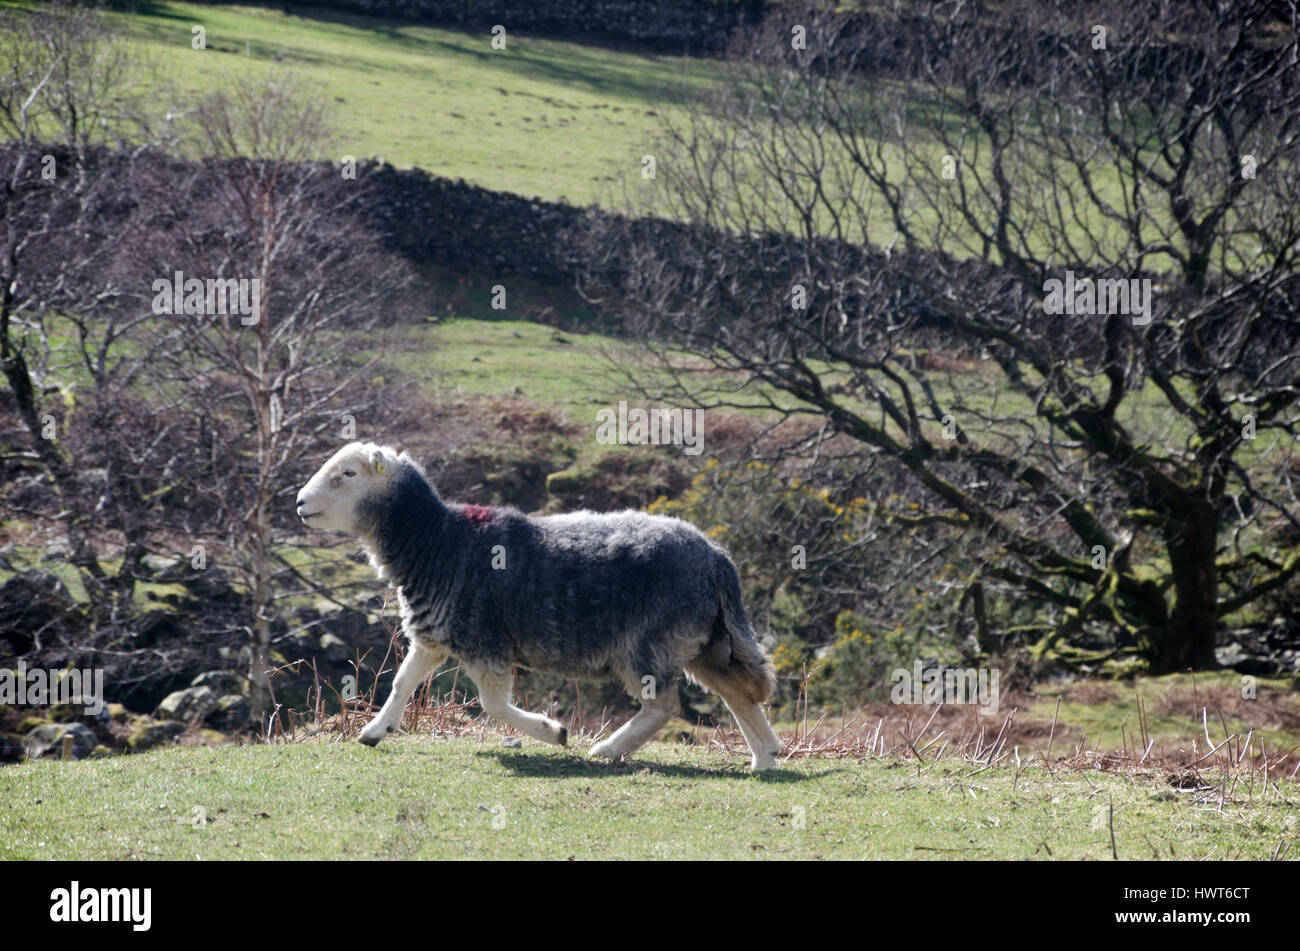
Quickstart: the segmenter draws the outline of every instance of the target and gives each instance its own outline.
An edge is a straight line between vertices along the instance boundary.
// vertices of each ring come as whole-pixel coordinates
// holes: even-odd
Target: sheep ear
[[[383,455],[381,451],[376,450],[371,452],[370,457],[370,463],[376,474],[383,474],[385,470],[385,464]]]

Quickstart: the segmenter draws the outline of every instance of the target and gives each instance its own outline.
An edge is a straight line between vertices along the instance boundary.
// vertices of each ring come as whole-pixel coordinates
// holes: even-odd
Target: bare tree
[[[7,392],[27,439],[13,462],[47,480],[56,500],[48,513],[64,524],[71,563],[79,569],[91,598],[90,627],[82,646],[94,645],[97,635],[113,630],[130,601],[135,567],[146,549],[147,522],[138,520],[136,473],[150,471],[142,459],[167,443],[123,437],[125,429],[109,422],[131,402],[130,389],[141,364],[138,352],[119,345],[134,337],[146,320],[134,307],[133,284],[122,252],[139,228],[128,197],[137,165],[167,138],[166,124],[151,123],[144,90],[151,82],[150,66],[93,9],[58,2],[37,10],[0,10],[0,136],[5,143],[0,159],[0,356]],[[92,536],[115,531],[124,536],[125,556],[113,579],[106,576]]]
[[[156,386],[191,423],[192,458],[184,488],[199,514],[195,526],[217,547],[228,547],[251,600],[250,708],[257,717],[270,709],[268,674],[277,600],[285,580],[296,576],[282,550],[300,531],[290,500],[315,460],[311,454],[377,417],[377,390],[369,376],[384,345],[379,326],[406,312],[411,274],[359,223],[358,208],[366,194],[364,182],[347,177],[348,169],[310,160],[331,147],[330,120],[320,101],[285,72],[274,72],[263,78],[233,77],[223,91],[206,99],[194,113],[190,148],[200,161],[151,197],[156,240],[149,246],[157,295],[152,308],[162,326],[183,326],[184,344],[154,359]]]
[[[590,293],[624,310],[630,329],[652,341],[666,369],[652,384],[700,405],[733,405],[814,418],[905,472],[926,499],[924,517],[959,533],[981,567],[953,600],[954,610],[984,612],[988,595],[1035,604],[1034,649],[1083,660],[1136,650],[1158,671],[1211,667],[1221,625],[1300,576],[1300,555],[1284,541],[1299,530],[1295,490],[1300,354],[1300,54],[1295,3],[984,4],[951,2],[883,13],[873,29],[852,16],[776,14],[737,47],[725,83],[695,98],[683,120],[669,119],[657,149],[657,176],[632,211],[656,213],[681,224],[595,217],[586,244]],[[680,371],[683,348],[739,384]],[[1083,633],[1104,633],[1111,647],[1094,653],[1060,647]]]

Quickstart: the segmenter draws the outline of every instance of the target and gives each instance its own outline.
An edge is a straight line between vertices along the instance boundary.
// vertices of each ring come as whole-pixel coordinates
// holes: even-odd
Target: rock
[[[295,619],[302,625],[309,625],[314,623],[319,620],[322,616],[321,612],[316,608],[306,605],[297,608],[294,612]]]
[[[247,698],[238,694],[229,694],[219,698],[216,707],[205,719],[206,724],[216,729],[224,731],[232,731],[240,729],[248,724],[250,717],[250,711]]]
[[[198,599],[211,605],[236,606],[242,604],[242,597],[232,586],[226,574],[219,569],[210,565],[202,570],[190,570],[186,576],[177,579]]]
[[[1257,649],[1254,644],[1244,646],[1236,640],[1225,645],[1215,648],[1216,659],[1221,667],[1230,668],[1241,674],[1261,676],[1274,676],[1279,672],[1280,660],[1276,654],[1266,649]]]
[[[139,752],[153,748],[172,741],[184,732],[185,725],[175,720],[162,722],[144,720],[127,740],[127,748],[133,752]]]
[[[549,473],[545,480],[545,485],[548,496],[559,498],[567,498],[579,491],[585,485],[589,484],[580,471],[574,468],[570,468]]]
[[[145,613],[132,623],[133,633],[140,645],[152,645],[162,642],[183,640],[186,636],[177,613],[160,609],[153,609]]]
[[[242,683],[242,677],[233,671],[227,670],[212,670],[200,674],[191,681],[191,687],[208,687],[219,696],[237,692]]]
[[[323,618],[319,625],[322,631],[336,636],[349,643],[355,643],[360,641],[370,626],[370,620],[364,612],[348,609],[336,612]]]
[[[89,728],[79,723],[62,724],[56,723],[39,726],[26,735],[23,743],[28,759],[49,758],[61,758],[63,754],[63,741],[65,736],[71,736],[73,741],[73,758],[80,759],[89,755],[97,745],[96,737]]]
[[[292,643],[287,649],[294,653],[298,659],[305,658],[316,651],[318,644],[318,638],[308,631],[302,630],[291,636]]]
[[[145,554],[140,561],[141,566],[153,575],[159,575],[180,567],[181,561],[180,557],[149,554]]]
[[[321,650],[329,661],[340,662],[345,661],[350,654],[350,650],[346,642],[333,633],[326,633],[321,635],[318,643]]]
[[[12,654],[21,655],[31,650],[34,644],[33,631],[43,630],[47,638],[53,638],[64,631],[78,628],[81,623],[81,612],[77,603],[61,580],[55,576],[32,569],[11,577],[0,588],[0,640],[8,640]]]
[[[1231,643],[1215,648],[1216,659],[1221,667],[1232,667],[1246,659],[1246,655],[1240,644],[1236,642]]]
[[[509,748],[520,748],[522,745],[520,740],[516,737],[505,737],[502,741],[502,746]]]
[[[158,719],[183,721],[187,722],[201,720],[209,714],[216,707],[218,699],[217,694],[208,686],[197,686],[188,688],[171,693],[160,702],[153,715]]]
[[[106,729],[111,723],[111,717],[108,707],[101,698],[92,704],[79,696],[74,696],[64,703],[53,704],[50,709],[50,720],[63,723],[79,722],[95,728]],[[92,712],[92,708],[97,708],[97,712]]]

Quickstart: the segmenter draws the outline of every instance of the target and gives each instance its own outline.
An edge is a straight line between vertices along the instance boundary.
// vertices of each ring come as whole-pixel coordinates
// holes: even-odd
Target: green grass
[[[415,166],[490,188],[575,203],[621,203],[623,194],[650,196],[650,208],[659,209],[651,184],[641,180],[641,157],[652,151],[663,118],[675,115],[689,91],[717,86],[727,66],[715,60],[649,54],[510,33],[505,51],[491,49],[490,35],[313,8],[286,13],[282,7],[142,2],[134,13],[113,16],[139,48],[141,65],[157,63],[163,84],[152,98],[158,116],[184,110],[197,95],[223,88],[235,77],[287,67],[334,107],[339,141],[321,149],[320,159],[379,156],[401,167]],[[932,95],[896,89],[882,80],[872,91],[888,100],[910,94],[909,114],[921,127],[943,125],[952,141],[961,140],[964,164],[987,170],[989,143],[978,129],[959,128]],[[940,159],[958,147],[934,139],[917,145],[920,167],[907,172],[899,146],[886,142],[883,153],[897,182],[918,174],[939,174]],[[1128,240],[1107,218],[1086,204],[1075,211],[1081,225],[1122,246]],[[1091,185],[1115,206],[1126,190],[1107,165],[1096,172]],[[960,229],[948,238],[947,250],[959,256],[977,255],[983,243]],[[880,244],[893,239],[893,224],[876,213],[860,236]],[[1030,229],[1030,247],[1047,247],[1053,227],[1042,221]],[[1019,182],[1020,201],[1037,208],[1040,180]],[[782,228],[789,214],[783,199],[766,209],[772,227]],[[929,208],[920,207],[913,224],[923,232],[936,221]],[[192,49],[193,27],[204,27],[206,49]],[[662,184],[671,183],[671,160],[656,156],[665,165]],[[811,182],[801,181],[795,191],[821,193]],[[1159,222],[1163,205],[1158,194],[1151,196]],[[1157,255],[1147,265],[1164,266],[1169,260]],[[854,236],[857,224],[842,221]]]
[[[613,193],[611,187],[625,173],[640,176],[640,162],[662,111],[673,108],[679,82],[705,83],[718,67],[709,61],[693,61],[687,78],[680,59],[510,34],[504,52],[491,49],[490,36],[324,10],[287,14],[279,7],[218,6],[177,3],[144,3],[138,12],[117,19],[183,95],[216,90],[236,74],[264,72],[279,65],[291,69],[336,107],[337,154],[322,154],[320,158],[379,156],[400,167],[415,166],[494,189],[584,204]],[[191,27],[206,28],[206,50],[191,49]]]
[[[594,425],[596,409],[630,397],[593,357],[606,350],[630,354],[631,347],[597,334],[570,333],[525,320],[452,319],[434,326],[403,328],[399,335],[406,348],[389,354],[388,362],[420,379],[426,394],[437,400],[466,394],[491,397],[522,397],[541,406],[567,413],[576,423]]]
[[[893,760],[802,760],[761,777],[750,774],[739,754],[693,752],[686,747],[650,744],[632,764],[590,764],[577,749],[507,748],[489,731],[482,740],[405,736],[371,749],[354,742],[218,748],[173,748],[137,755],[69,763],[41,761],[0,769],[0,859],[27,859],[603,858],[624,859],[870,858],[1103,859],[1111,855],[1106,811],[1113,800],[1116,846],[1120,858],[1267,858],[1281,839],[1300,836],[1300,814],[1273,795],[1244,797],[1221,813],[1157,782],[1131,781],[1113,774],[1028,771],[1015,781],[1011,769],[974,770],[955,760],[922,772]]]

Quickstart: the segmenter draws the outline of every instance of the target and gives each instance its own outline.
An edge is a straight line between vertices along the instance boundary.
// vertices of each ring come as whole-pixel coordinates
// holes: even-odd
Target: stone
[[[321,635],[318,643],[321,650],[329,661],[340,662],[347,660],[350,650],[346,642],[333,633],[326,633]]]
[[[206,686],[199,686],[176,691],[168,695],[159,704],[153,715],[159,720],[196,721],[204,719],[217,705],[218,697],[214,690]]]
[[[72,752],[73,758],[80,759],[90,755],[97,745],[97,741],[92,731],[82,723],[53,723],[37,727],[27,734],[23,743],[28,759],[49,758],[62,759],[64,736],[71,736],[73,741]]]
[[[356,642],[362,638],[370,625],[370,620],[364,612],[349,609],[345,609],[326,616],[319,623],[321,630],[327,634],[332,634],[348,642]]]
[[[208,687],[219,696],[237,692],[242,682],[242,678],[234,671],[226,670],[212,670],[200,674],[191,681],[191,687]]]
[[[50,719],[57,722],[79,722],[95,728],[106,729],[111,723],[111,715],[107,704],[100,700],[90,705],[82,696],[72,696],[67,702],[55,704],[50,708]],[[91,712],[93,707],[98,707],[98,712]]]
[[[219,697],[216,708],[207,715],[205,723],[215,729],[225,731],[231,731],[239,729],[247,725],[250,719],[250,710],[247,698],[239,694],[230,694]]]
[[[1215,648],[1216,659],[1221,667],[1230,668],[1247,659],[1246,655],[1240,644],[1236,642],[1231,643]]]
[[[34,570],[29,570],[8,579],[0,588],[0,640],[8,641],[10,653],[21,656],[34,647],[33,631],[44,630],[49,638],[64,631],[78,628],[82,623],[82,611],[61,580],[55,576]],[[0,644],[0,653],[4,652],[5,644]]]
[[[180,558],[173,556],[167,556],[152,554],[145,554],[140,561],[141,566],[153,575],[158,575],[173,569],[177,569],[180,565]]]
[[[162,722],[146,720],[141,723],[127,740],[127,747],[130,752],[141,752],[164,744],[174,740],[184,732],[186,726],[178,721],[166,721]]]

